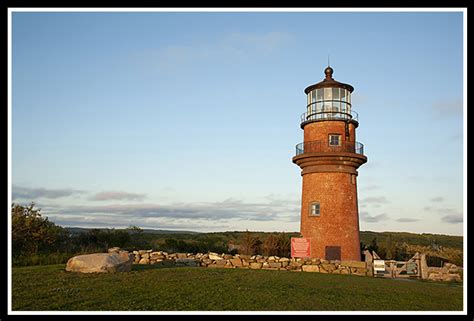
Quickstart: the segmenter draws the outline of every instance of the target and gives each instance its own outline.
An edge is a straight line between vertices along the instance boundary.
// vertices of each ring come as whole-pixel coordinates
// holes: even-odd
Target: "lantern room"
[[[357,120],[357,114],[352,110],[351,99],[351,94],[354,89],[351,85],[342,83],[337,81],[332,78],[333,70],[331,67],[327,67],[324,72],[326,76],[324,80],[316,84],[310,86],[305,89],[305,92],[307,96],[307,111],[301,117],[302,123],[305,123],[318,120],[334,119]]]

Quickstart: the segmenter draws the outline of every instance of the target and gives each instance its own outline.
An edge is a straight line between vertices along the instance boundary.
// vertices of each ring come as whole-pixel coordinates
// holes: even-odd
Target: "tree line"
[[[12,257],[13,265],[55,264],[66,263],[69,258],[75,255],[99,252],[106,252],[109,247],[120,247],[126,250],[149,249],[171,252],[200,253],[214,252],[221,253],[275,256],[286,257],[291,257],[291,237],[299,237],[300,233],[274,232],[270,233],[258,232],[229,232],[182,234],[166,234],[146,233],[140,228],[136,226],[130,226],[124,229],[90,229],[78,232],[74,232],[68,229],[57,225],[41,215],[41,210],[32,203],[26,206],[14,203],[11,210],[12,224]],[[378,244],[376,236],[367,244],[361,243],[361,254],[365,250],[374,251],[382,258],[402,261],[407,260],[417,251],[425,250],[425,248],[414,247],[404,242],[394,241],[389,234],[385,239],[383,244]],[[433,250],[428,257],[433,266],[439,265],[439,261],[448,261],[462,266],[462,252],[451,254],[441,247],[442,252]],[[437,257],[437,253],[442,253],[443,257]]]

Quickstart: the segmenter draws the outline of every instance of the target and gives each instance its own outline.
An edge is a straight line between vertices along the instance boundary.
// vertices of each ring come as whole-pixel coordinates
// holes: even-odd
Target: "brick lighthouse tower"
[[[301,235],[305,238],[310,238],[311,258],[321,258],[329,260],[351,260],[360,261],[359,224],[357,190],[357,170],[359,166],[367,162],[367,157],[363,155],[363,145],[356,141],[356,129],[358,125],[357,113],[352,110],[351,95],[354,89],[351,85],[339,82],[333,79],[333,69],[329,66],[324,70],[325,79],[318,83],[310,86],[305,89],[307,96],[307,110],[301,117],[301,127],[304,131],[304,142],[296,145],[296,156],[291,160],[302,169]]]

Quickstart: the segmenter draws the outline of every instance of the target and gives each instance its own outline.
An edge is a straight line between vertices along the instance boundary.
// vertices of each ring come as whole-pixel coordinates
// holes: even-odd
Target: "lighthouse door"
[[[341,247],[339,246],[326,246],[325,249],[325,259],[328,260],[341,260]]]

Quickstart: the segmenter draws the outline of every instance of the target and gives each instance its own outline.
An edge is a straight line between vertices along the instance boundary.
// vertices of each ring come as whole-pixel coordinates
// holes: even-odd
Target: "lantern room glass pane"
[[[332,99],[335,100],[340,100],[339,88],[332,88]]]
[[[340,92],[340,96],[341,94],[340,100],[344,102],[346,101],[346,94],[347,90],[345,89],[341,89]]]
[[[323,92],[323,88],[318,89],[316,91],[317,101],[322,101],[324,96],[323,97],[324,90]]]
[[[311,101],[312,103],[316,102],[316,90],[312,90],[314,91],[311,91]]]
[[[334,88],[324,88],[324,100],[332,100],[332,89]]]

